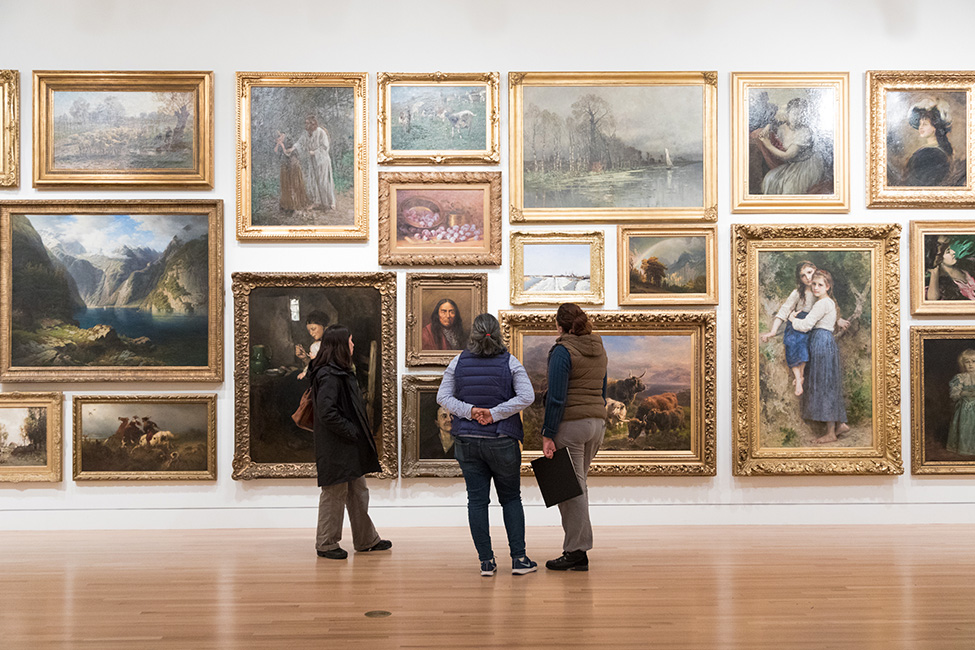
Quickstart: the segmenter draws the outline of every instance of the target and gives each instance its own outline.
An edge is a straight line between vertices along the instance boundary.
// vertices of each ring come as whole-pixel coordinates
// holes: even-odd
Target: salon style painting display
[[[900,226],[737,226],[733,230],[735,257],[735,303],[743,308],[736,316],[733,356],[740,370],[734,374],[735,430],[735,474],[896,474],[902,472],[900,452],[898,263]]]
[[[666,226],[659,227],[619,226],[617,230],[618,272],[618,296],[620,306],[661,305],[706,305],[717,304],[717,228],[713,226],[692,227]]]
[[[454,457],[454,445],[451,433],[452,423],[450,412],[438,405],[436,399],[441,380],[441,375],[403,375],[403,412],[402,416],[403,446],[402,473],[403,477],[457,477],[462,475],[460,468]]]
[[[580,304],[602,304],[604,294],[604,233],[599,231],[513,231],[510,238],[511,266],[510,300],[513,305],[572,302]]]
[[[40,393],[8,392],[0,394],[0,482],[60,482],[62,478],[62,420],[63,394],[59,392]]]
[[[967,316],[975,315],[975,221],[911,221],[910,226],[910,269],[911,313],[917,315]]]
[[[849,211],[848,129],[849,73],[732,73],[732,211],[737,212],[815,212],[832,213]]]
[[[407,347],[406,360],[407,366],[445,366],[466,347],[471,324],[476,316],[487,311],[487,274],[407,274],[407,316],[406,335]]]

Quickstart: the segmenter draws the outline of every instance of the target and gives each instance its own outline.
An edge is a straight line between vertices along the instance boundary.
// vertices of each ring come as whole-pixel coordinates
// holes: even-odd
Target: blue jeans
[[[473,541],[480,560],[487,560],[494,557],[491,542],[488,512],[491,479],[493,478],[498,499],[502,507],[503,517],[511,558],[525,557],[525,521],[520,492],[521,451],[518,441],[510,437],[488,438],[458,437],[455,441],[455,457],[461,467],[467,488],[469,525]]]

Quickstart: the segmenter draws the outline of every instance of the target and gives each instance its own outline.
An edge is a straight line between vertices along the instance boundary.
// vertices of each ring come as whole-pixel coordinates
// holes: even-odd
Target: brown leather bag
[[[314,414],[314,399],[312,389],[309,387],[303,394],[300,400],[298,408],[292,415],[292,419],[298,427],[309,431],[313,431]]]

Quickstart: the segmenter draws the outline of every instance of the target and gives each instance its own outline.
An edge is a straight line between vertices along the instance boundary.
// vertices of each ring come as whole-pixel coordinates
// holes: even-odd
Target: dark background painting
[[[912,408],[923,408],[924,424],[923,428],[925,455],[926,460],[940,461],[963,460],[972,460],[972,456],[950,452],[945,447],[947,441],[949,426],[955,410],[955,403],[949,398],[949,381],[961,371],[957,360],[962,351],[975,348],[975,339],[939,339],[929,338],[922,341],[923,351],[922,371],[924,383],[923,405],[912,404]]]
[[[421,313],[416,315],[421,328],[431,324],[431,316],[434,307],[441,299],[446,298],[453,300],[456,304],[461,318],[465,338],[470,335],[470,330],[473,320],[478,314],[474,313],[472,289],[442,288],[424,287],[421,291]]]

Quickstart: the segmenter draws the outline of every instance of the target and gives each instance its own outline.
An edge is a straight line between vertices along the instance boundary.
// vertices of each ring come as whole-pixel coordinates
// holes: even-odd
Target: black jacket
[[[312,377],[312,385],[315,396],[314,431],[318,484],[322,487],[350,481],[369,473],[381,471],[376,444],[373,438],[358,384],[353,373],[334,364],[328,364],[316,368]]]

